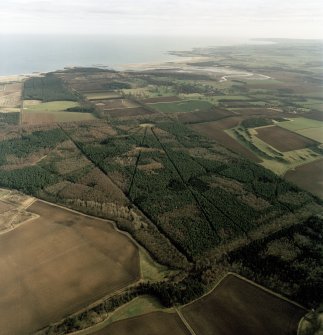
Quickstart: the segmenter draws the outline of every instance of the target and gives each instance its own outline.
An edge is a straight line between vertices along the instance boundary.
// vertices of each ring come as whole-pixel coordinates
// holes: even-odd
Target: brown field
[[[198,124],[191,125],[190,127],[202,135],[206,136],[222,145],[227,148],[252,160],[256,162],[262,162],[259,158],[249,150],[242,145],[231,137],[226,133],[224,132],[223,128],[218,126],[217,121],[213,122]]]
[[[94,333],[93,335],[159,335],[190,335],[190,333],[183,323],[178,315],[174,313],[154,312],[145,315],[124,320],[113,323],[105,328],[99,331]]]
[[[251,283],[232,275],[228,275],[215,289],[212,293],[183,308],[182,312],[185,318],[197,335],[289,335],[296,334],[298,323],[302,317],[306,314],[306,310],[296,305],[278,297],[262,289]]]
[[[24,112],[23,114],[22,112],[22,121],[24,125],[33,125],[46,124],[55,123],[55,116],[54,114],[38,113],[28,113]]]
[[[284,177],[289,181],[306,190],[323,199],[323,158],[314,162],[300,166],[296,168],[287,172]]]
[[[218,120],[224,118],[229,117],[233,115],[230,111],[224,109],[216,108],[214,110],[206,111],[193,112],[183,113],[178,115],[178,119],[182,122],[187,123],[200,123]]]
[[[146,115],[155,114],[156,112],[146,109],[142,107],[138,107],[136,108],[117,109],[107,111],[111,117],[129,117],[142,115]]]
[[[183,100],[177,96],[165,96],[163,97],[157,97],[144,99],[142,100],[143,102],[148,104],[151,103],[170,102],[175,102]]]
[[[96,101],[95,105],[105,110],[109,110],[127,108],[131,108],[138,107],[140,106],[136,103],[130,100],[126,99],[107,99],[109,100],[103,99],[105,100],[100,100]]]
[[[9,84],[2,84],[0,88],[0,107],[9,108],[11,108],[20,107],[21,99],[21,92],[22,84],[20,83],[11,83]]]
[[[313,119],[319,121],[323,121],[323,111],[313,111],[306,113],[304,116],[307,118]],[[323,108],[323,103],[322,105],[322,110]]]
[[[15,207],[11,204],[7,203],[0,200],[0,214],[2,214],[13,209]]]
[[[139,265],[138,250],[128,238],[115,231],[111,224],[102,220],[87,217],[37,200],[28,210],[37,214],[41,217],[0,236],[0,285],[2,293],[0,299],[0,330],[6,330],[7,335],[28,334],[48,324],[76,311],[94,301],[137,280],[139,273]]]
[[[282,112],[280,112],[277,110],[272,109],[268,108],[256,108],[253,107],[249,108],[240,108],[234,109],[234,113],[236,113],[243,116],[253,116],[255,115],[260,116],[273,117],[277,117],[282,115]]]
[[[284,152],[301,149],[317,144],[317,143],[309,139],[288,130],[280,127],[274,126],[269,127],[257,128],[257,137],[259,138],[281,152]]]

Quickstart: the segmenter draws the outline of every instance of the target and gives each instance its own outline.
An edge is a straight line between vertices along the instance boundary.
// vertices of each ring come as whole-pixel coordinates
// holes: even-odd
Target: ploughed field
[[[146,334],[153,335],[166,335],[170,334],[175,335],[190,335],[190,333],[183,323],[178,315],[174,313],[154,312],[145,315],[124,320],[114,323],[103,329],[99,331],[94,333],[94,335],[142,335]]]
[[[183,315],[194,331],[198,335],[273,335],[289,335],[296,334],[299,320],[306,314],[306,310],[299,306],[283,299],[261,288],[250,282],[233,275],[228,275],[215,289],[212,293],[191,304],[185,306],[182,310]]]
[[[1,333],[11,335],[28,334],[84,307],[96,300],[135,281],[139,275],[139,264],[137,248],[128,238],[115,231],[109,222],[81,215],[37,200],[28,210],[40,216],[39,218],[0,236],[0,285],[2,293],[0,299],[0,325]]]
[[[321,159],[314,162],[300,166],[293,170],[288,171],[285,177],[288,181],[292,182],[304,189],[310,192],[319,197],[323,198],[323,160]]]
[[[306,147],[315,146],[317,143],[310,139],[290,131],[286,129],[274,126],[267,127],[257,128],[257,136],[262,140],[282,152],[306,148]]]

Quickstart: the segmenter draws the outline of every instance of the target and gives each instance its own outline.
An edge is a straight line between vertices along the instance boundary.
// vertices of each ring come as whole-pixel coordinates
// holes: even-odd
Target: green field
[[[202,100],[188,100],[190,101],[186,101],[175,103],[156,103],[151,105],[152,107],[160,112],[165,113],[181,113],[185,112],[202,111],[209,111],[213,106],[210,102]]]
[[[295,132],[309,138],[321,143],[323,143],[323,122],[306,118],[300,117],[301,118],[296,118],[290,119],[290,121],[281,122],[277,124],[279,126],[284,128]]]
[[[122,320],[141,315],[160,310],[165,310],[165,309],[156,298],[149,296],[141,296],[143,297],[138,297],[116,310],[111,316],[109,320],[111,323],[117,321]]]
[[[28,101],[24,101],[24,110],[28,111],[39,112],[57,112],[66,110],[69,108],[71,108],[79,106],[79,103],[71,101],[57,101],[41,103],[31,103],[27,100]]]
[[[69,122],[82,121],[93,120],[97,118],[91,113],[73,112],[66,111],[67,109],[79,106],[78,102],[68,101],[56,101],[43,103],[39,103],[35,102],[25,101],[23,106],[25,106],[23,116],[24,123],[31,124],[37,124],[37,121],[50,122]]]

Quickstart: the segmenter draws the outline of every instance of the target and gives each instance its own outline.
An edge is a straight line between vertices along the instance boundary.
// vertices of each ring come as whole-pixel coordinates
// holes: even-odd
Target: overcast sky
[[[198,35],[252,37],[322,38],[323,6],[323,0],[176,0],[172,1],[168,0],[0,0],[0,33],[33,33],[108,34],[184,35]]]

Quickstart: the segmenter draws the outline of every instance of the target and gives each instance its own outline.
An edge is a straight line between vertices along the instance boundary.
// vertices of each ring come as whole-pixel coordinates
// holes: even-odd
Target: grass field
[[[160,303],[157,299],[150,296],[141,296],[134,299],[130,302],[128,304],[124,305],[116,310],[109,319],[111,323],[122,320],[130,318],[165,309]]]
[[[173,103],[156,103],[152,105],[153,108],[160,112],[167,113],[177,113],[205,111],[209,111],[210,110],[214,107],[210,102],[201,100],[188,100],[190,101],[185,101]]]
[[[232,275],[228,275],[215,289],[213,292],[197,301],[182,308],[182,312],[186,320],[197,335],[272,335],[291,335],[296,334],[298,323],[302,317],[307,311],[295,304],[291,303],[276,296],[251,283]]]
[[[323,158],[314,162],[300,166],[294,169],[289,171],[285,174],[285,178],[290,181],[302,188],[318,196],[323,199]]]
[[[190,333],[183,323],[178,315],[174,313],[154,312],[142,316],[136,317],[121,321],[116,322],[99,331],[94,333],[93,335],[161,335],[191,335]]]
[[[281,122],[277,125],[284,128],[295,132],[314,140],[318,142],[323,143],[323,122],[317,120],[300,117],[301,118],[294,118],[289,120],[291,121]]]
[[[41,217],[10,232],[0,236],[0,270],[2,274],[0,282],[3,292],[0,298],[0,328],[6,331],[6,335],[16,335],[30,333],[43,326],[77,310],[98,299],[135,281],[139,277],[138,256],[137,249],[128,238],[115,231],[111,225],[107,222],[87,217],[38,201],[28,209]]]
[[[90,113],[70,112],[65,111],[66,109],[76,107],[80,105],[76,102],[70,101],[57,101],[42,103],[36,100],[24,100],[23,123],[28,125],[47,123],[64,122],[84,121],[97,119],[94,115]]]
[[[72,112],[66,112],[65,109],[76,107],[80,105],[76,102],[70,101],[57,101],[42,103],[36,100],[24,100],[24,108],[23,115],[22,119],[24,124],[30,124],[28,125],[48,123],[63,122],[84,121],[97,119],[94,115],[90,113]]]
[[[30,112],[28,111],[39,112],[54,112],[63,111],[69,108],[71,108],[79,106],[80,105],[76,102],[70,101],[57,101],[41,103],[35,103],[35,99],[30,101],[26,100],[24,102],[24,110]]]
[[[113,92],[86,92],[82,94],[89,100],[93,100],[108,99],[120,98],[120,94]]]

